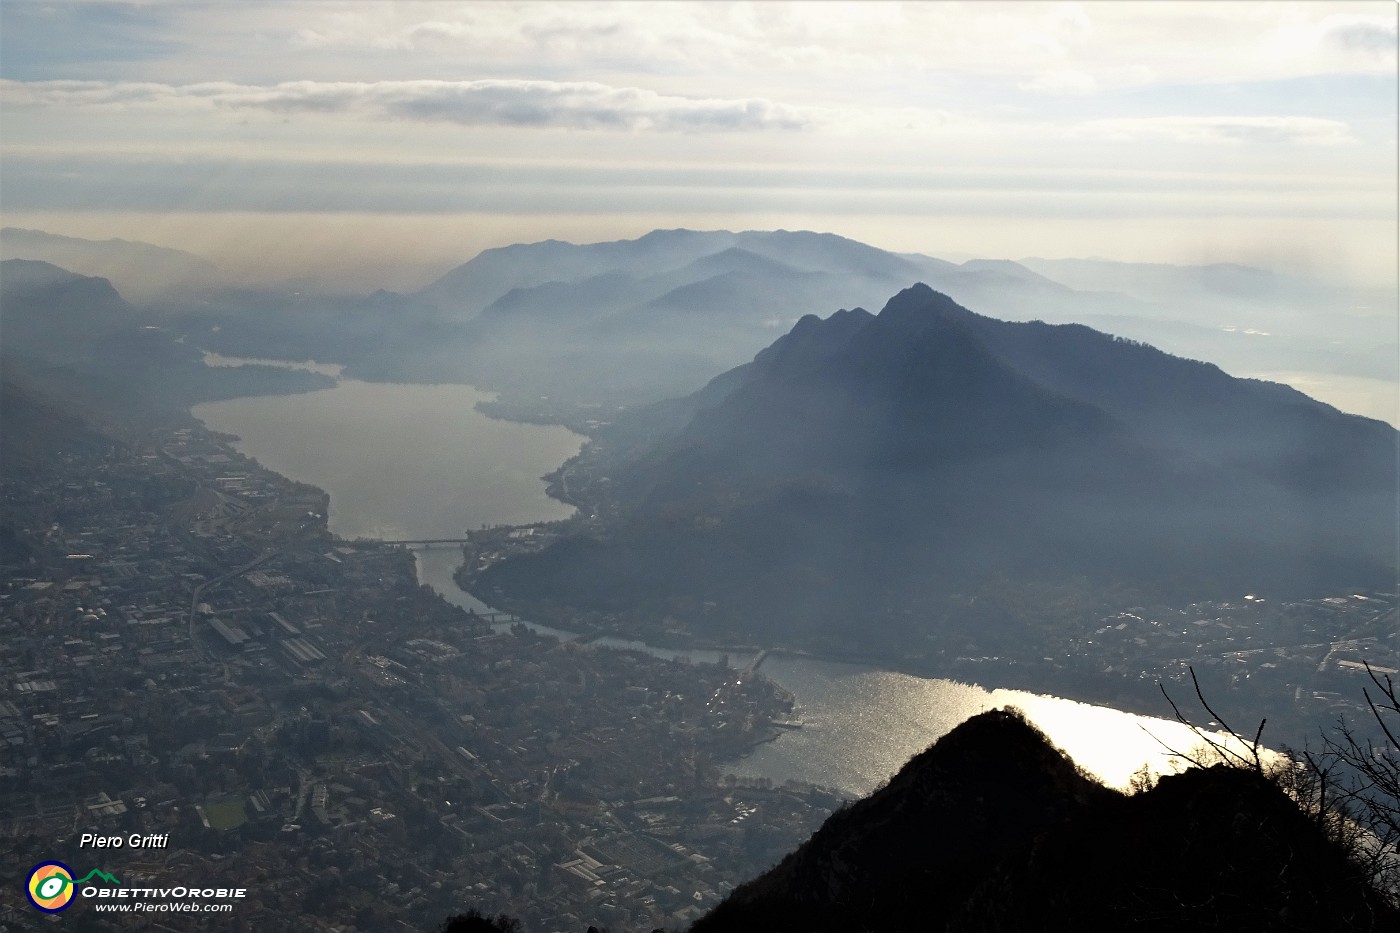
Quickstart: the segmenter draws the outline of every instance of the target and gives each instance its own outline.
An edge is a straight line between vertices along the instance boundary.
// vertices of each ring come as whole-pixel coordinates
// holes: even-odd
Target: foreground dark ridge
[[[1221,766],[1165,777],[1151,791],[1129,796],[1106,788],[1088,776],[1015,711],[1000,710],[974,716],[905,765],[886,787],[832,815],[815,835],[770,871],[743,886],[691,928],[693,933],[764,930],[773,933],[835,933],[915,930],[998,931],[1058,929],[1367,931],[1400,929],[1400,916],[1369,886],[1364,874],[1278,786],[1255,772]]]

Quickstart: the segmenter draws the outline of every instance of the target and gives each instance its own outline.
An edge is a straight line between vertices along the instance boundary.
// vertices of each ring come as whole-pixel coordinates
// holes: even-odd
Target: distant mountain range
[[[1128,796],[1096,783],[1015,712],[995,710],[969,719],[909,762],[883,788],[833,814],[812,837],[768,872],[741,886],[691,928],[692,933],[829,933],[928,930],[962,933],[1022,930],[1222,930],[1376,931],[1392,929],[1400,918],[1319,828],[1280,788],[1254,772],[1220,766],[1165,777],[1151,790]]]
[[[208,288],[216,284],[218,269],[212,262],[188,252],[125,239],[92,240],[58,235],[36,230],[7,227],[0,229],[0,260],[23,259],[44,261],[81,275],[108,279],[126,297],[141,303],[177,291]]]
[[[1307,386],[1349,380],[1355,395],[1336,396],[1393,419],[1383,388],[1400,380],[1400,348],[1394,326],[1395,290],[1343,288],[1239,265],[1179,266],[1094,260],[967,260],[957,264],[917,253],[892,253],[839,236],[803,231],[654,231],[637,239],[578,245],[555,240],[488,249],[413,295],[381,291],[360,298],[274,284],[237,288],[220,285],[215,267],[193,254],[129,240],[96,241],[9,227],[0,232],[0,257],[45,261],[88,277],[106,277],[126,297],[196,346],[235,355],[343,362],[351,376],[412,382],[467,382],[502,393],[511,411],[537,417],[565,417],[576,426],[598,418],[597,411],[684,395],[746,360],[806,313],[878,306],[889,294],[922,281],[964,304],[1008,320],[1082,323],[1190,358],[1209,359],[1236,373],[1259,372]]]
[[[889,283],[925,274],[930,266],[957,268],[952,264],[915,255],[899,256],[837,235],[798,231],[693,231],[680,229],[654,231],[635,240],[576,245],[553,240],[487,250],[425,289],[418,296],[440,307],[473,314],[510,291],[553,282],[578,282],[609,273],[621,273],[628,279],[655,280],[626,296],[632,302],[648,300],[676,288],[737,272],[786,278],[808,272]],[[839,302],[844,295],[829,296]]]
[[[840,308],[878,307],[888,295],[920,281],[962,303],[1010,321],[1078,322],[1191,358],[1211,360],[1235,373],[1258,373],[1304,386],[1324,386],[1346,405],[1395,419],[1384,389],[1400,380],[1400,347],[1394,327],[1395,290],[1345,288],[1239,265],[1178,266],[1098,260],[976,259],[955,263],[916,253],[892,253],[839,236],[801,231],[654,231],[637,239],[577,245],[555,240],[488,249],[413,295],[381,291],[358,297],[281,284],[229,288],[207,261],[181,251],[125,240],[94,241],[8,227],[0,233],[0,257],[46,261],[84,275],[107,278],[129,299],[196,346],[232,355],[320,360],[345,364],[352,377],[409,382],[465,382],[501,392],[504,410],[528,417],[564,419],[576,427],[599,418],[599,412],[691,393],[719,373],[744,362],[807,313],[828,314]]]
[[[165,293],[152,307],[197,344],[233,355],[309,357],[346,364],[351,375],[399,381],[465,381],[526,401],[542,397],[584,407],[630,405],[686,394],[751,356],[806,313],[879,306],[890,294],[922,281],[966,305],[1009,320],[1083,323],[1194,358],[1210,359],[1236,372],[1321,372],[1395,380],[1397,353],[1390,296],[1340,289],[1239,266],[1176,267],[1083,260],[969,260],[958,264],[915,253],[896,254],[831,234],[796,231],[716,231],[658,230],[633,240],[576,245],[555,240],[488,249],[415,294],[377,292],[359,299],[272,287]]]
[[[807,318],[745,365],[690,399],[622,417],[599,444],[631,452],[605,467],[617,518],[601,531],[496,565],[477,581],[487,598],[518,598],[585,611],[679,618],[704,638],[751,639],[809,647],[905,650],[940,634],[937,609],[950,595],[995,585],[1084,580],[1097,589],[1122,585],[1147,596],[1178,599],[1314,592],[1340,587],[1391,587],[1396,579],[1396,430],[1383,423],[1344,414],[1279,384],[1233,378],[1219,369],[1076,325],[1004,322],[976,314],[920,284],[892,297],[878,316],[858,310]],[[989,628],[976,633],[984,648],[999,636]]]
[[[1325,285],[1302,278],[1284,275],[1238,264],[1226,263],[1192,266],[1152,263],[1121,262],[1099,259],[1057,259],[1025,258],[1016,263],[1074,289],[1108,291],[1126,294],[1145,301],[1158,301],[1163,295],[1180,294],[1207,301],[1289,306],[1308,300],[1327,300],[1334,296]]]
[[[915,253],[895,254],[835,235],[796,231],[668,231],[654,231],[636,240],[580,245],[550,241],[486,251],[413,297],[457,318],[478,319],[473,338],[509,355],[522,332],[549,323],[549,338],[576,349],[567,362],[576,365],[601,352],[614,363],[647,373],[655,355],[670,353],[667,338],[683,341],[715,371],[743,361],[806,312],[878,306],[893,292],[921,281],[968,306],[1010,320],[1084,324],[1162,347],[1179,355],[1215,361],[1235,371],[1313,370],[1396,380],[1397,362],[1393,291],[1348,289],[1239,265],[1180,266],[1095,260],[968,260],[958,264]],[[680,370],[661,366],[651,378],[653,398],[696,373],[679,357]]]

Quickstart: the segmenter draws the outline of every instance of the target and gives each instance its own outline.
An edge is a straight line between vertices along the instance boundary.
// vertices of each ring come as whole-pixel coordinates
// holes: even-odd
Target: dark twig
[[[1246,740],[1229,725],[1206,701],[1193,667],[1188,667],[1196,696],[1204,709],[1234,741],[1247,748],[1248,756],[1232,748],[1229,744],[1214,737],[1185,716],[1160,682],[1159,689],[1172,709],[1177,721],[1192,731],[1198,739],[1213,751],[1219,762],[1245,768],[1262,775],[1265,770],[1260,752],[1262,733],[1267,719],[1261,720],[1253,741]],[[1169,752],[1198,767],[1206,767],[1205,763],[1190,755],[1180,753],[1158,740]]]

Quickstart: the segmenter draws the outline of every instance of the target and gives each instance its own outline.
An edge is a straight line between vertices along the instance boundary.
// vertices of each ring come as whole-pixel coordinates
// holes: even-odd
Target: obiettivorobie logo
[[[55,860],[48,860],[37,865],[30,871],[26,885],[27,897],[37,910],[47,913],[58,913],[68,908],[77,895],[92,902],[94,910],[101,912],[189,912],[216,913],[233,911],[233,902],[247,898],[247,888],[188,886],[145,886],[141,883],[127,885],[105,870],[93,869],[79,879],[68,865]]]
[[[29,875],[26,887],[28,898],[35,908],[46,913],[58,913],[70,906],[78,885],[86,884],[95,878],[112,885],[121,885],[120,881],[110,874],[99,869],[93,869],[82,878],[75,880],[73,871],[66,864],[56,861],[47,861],[34,866]]]

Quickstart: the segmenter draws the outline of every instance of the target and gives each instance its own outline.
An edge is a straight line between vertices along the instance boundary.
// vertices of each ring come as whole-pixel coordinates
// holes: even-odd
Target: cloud
[[[1260,47],[1260,60],[1282,65],[1295,72],[1342,74],[1374,73],[1394,76],[1398,37],[1396,17],[1360,12],[1367,9],[1374,10],[1376,5],[1353,5],[1351,12],[1339,3],[1327,7],[1307,7],[1306,11],[1284,17]]]
[[[51,81],[30,82],[0,81],[0,98],[9,104],[53,107],[152,108],[218,108],[228,110],[351,115],[371,118],[459,124],[631,131],[652,130],[665,132],[799,130],[813,125],[817,113],[759,98],[695,98],[660,94],[639,87],[616,87],[599,83],[526,80],[412,81],[346,82],[295,81],[269,85],[250,85],[222,82],[176,85],[142,82]]]
[[[453,21],[442,21],[434,20],[419,23],[409,28],[406,32],[407,39],[432,40],[456,40],[472,38],[477,31],[471,24]]]
[[[1092,21],[1082,6],[1075,2],[1066,2],[1058,5],[1045,16],[1044,20],[1051,29],[1059,34],[1077,38],[1089,36],[1093,31]]]
[[[1320,25],[1320,37],[1323,44],[1344,51],[1365,53],[1384,58],[1394,59],[1400,34],[1397,33],[1397,24],[1394,18],[1369,17],[1341,14],[1327,17]]]
[[[1090,135],[1115,140],[1164,139],[1180,143],[1227,142],[1284,145],[1330,146],[1358,143],[1348,125],[1340,121],[1320,118],[1293,116],[1170,116],[1163,117],[1096,119],[1079,125],[1080,130]]]
[[[1022,90],[1034,93],[1053,95],[1087,95],[1095,93],[1098,89],[1098,84],[1094,77],[1084,72],[1066,69],[1042,72],[1027,80],[1020,82],[1017,86]]]

